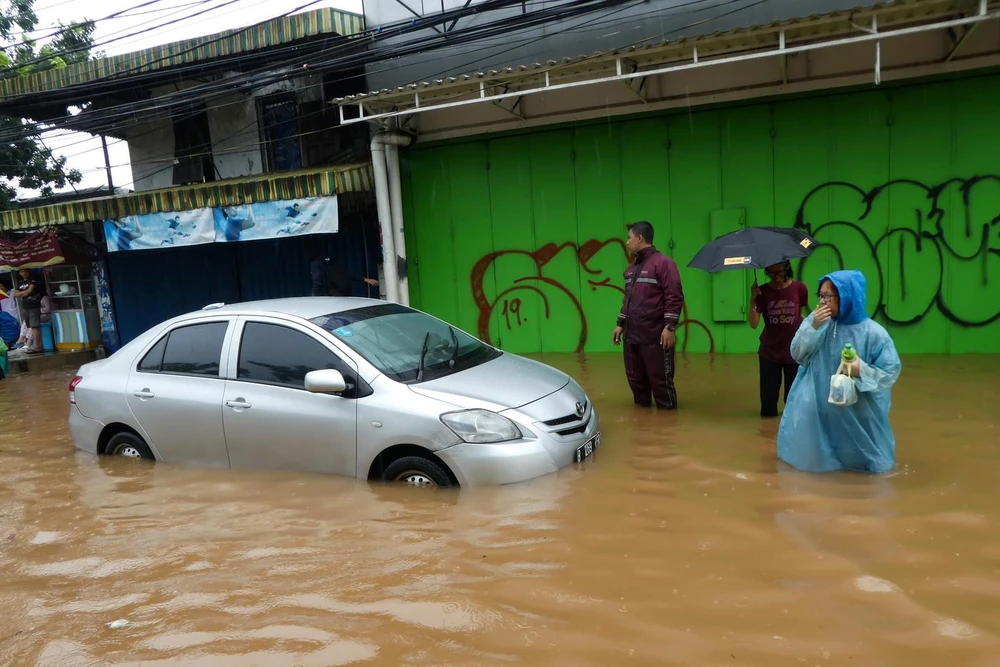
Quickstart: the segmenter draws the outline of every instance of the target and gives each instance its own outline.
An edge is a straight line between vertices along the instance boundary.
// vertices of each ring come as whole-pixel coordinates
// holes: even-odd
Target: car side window
[[[223,343],[229,324],[228,322],[212,322],[201,324],[183,326],[172,330],[151,349],[139,364],[138,371],[218,377]]]
[[[248,322],[244,328],[240,348],[237,375],[238,380],[303,389],[305,375],[313,370],[333,369],[342,372],[348,387],[345,397],[350,397],[356,389],[356,373],[338,356],[312,337],[285,326],[258,322]]]
[[[139,364],[137,370],[144,372],[159,372],[162,365],[163,356],[168,336],[163,336],[147,353]]]

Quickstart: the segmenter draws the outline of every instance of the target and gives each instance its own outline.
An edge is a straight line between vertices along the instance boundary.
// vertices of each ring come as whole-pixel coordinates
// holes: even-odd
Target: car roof
[[[286,298],[263,300],[220,305],[212,304],[189,315],[210,313],[248,315],[262,315],[278,313],[302,318],[307,320],[326,315],[343,312],[373,305],[386,304],[384,300],[355,297],[291,297]]]

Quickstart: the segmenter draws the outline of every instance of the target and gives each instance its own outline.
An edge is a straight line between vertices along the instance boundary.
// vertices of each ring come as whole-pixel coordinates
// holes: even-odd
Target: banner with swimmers
[[[189,246],[207,243],[273,239],[310,234],[335,233],[339,230],[339,210],[336,196],[269,202],[258,202],[250,204],[128,216],[104,222],[106,246],[109,252]]]

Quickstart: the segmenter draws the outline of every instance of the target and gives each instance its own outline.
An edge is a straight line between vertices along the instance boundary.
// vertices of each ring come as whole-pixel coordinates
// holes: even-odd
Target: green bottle
[[[847,343],[842,351],[842,361],[846,363],[851,363],[855,360],[856,356],[856,352],[852,344]]]

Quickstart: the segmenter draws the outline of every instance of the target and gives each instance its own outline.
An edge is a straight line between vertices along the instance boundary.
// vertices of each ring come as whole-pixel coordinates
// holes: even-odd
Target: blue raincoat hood
[[[867,301],[866,294],[867,280],[859,270],[840,270],[825,275],[819,281],[820,286],[826,280],[831,281],[838,291],[840,308],[838,317],[836,319],[839,323],[847,325],[860,323],[869,318],[867,311]]]

